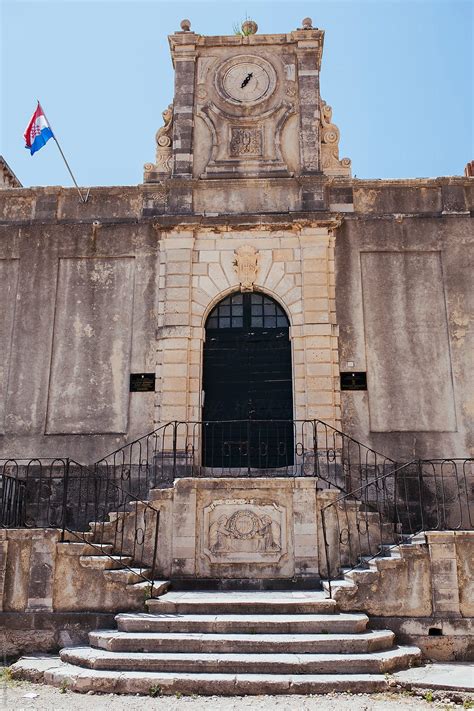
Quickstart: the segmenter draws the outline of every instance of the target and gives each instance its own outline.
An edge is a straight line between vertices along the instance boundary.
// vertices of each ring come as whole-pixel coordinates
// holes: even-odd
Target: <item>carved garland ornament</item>
[[[234,252],[235,258],[233,263],[240,283],[242,292],[249,291],[253,291],[255,281],[257,276],[258,270],[259,253],[255,248],[250,245],[245,245],[240,247]]]
[[[351,162],[349,158],[339,159],[339,143],[340,135],[339,130],[336,125],[331,122],[332,118],[332,109],[325,101],[321,100],[321,152],[322,168],[323,172],[329,175],[351,176]]]
[[[209,535],[210,552],[218,556],[231,552],[240,541],[250,540],[256,542],[256,551],[264,555],[282,551],[279,524],[268,515],[259,516],[253,512],[245,509],[236,511],[228,517],[224,515],[220,516],[218,520],[210,526]]]

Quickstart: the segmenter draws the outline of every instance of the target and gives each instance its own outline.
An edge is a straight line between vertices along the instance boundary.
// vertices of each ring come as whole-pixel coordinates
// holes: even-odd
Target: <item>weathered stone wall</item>
[[[430,181],[418,187],[410,182],[354,181],[354,213],[346,217],[336,237],[336,292],[341,370],[367,371],[368,392],[342,392],[342,428],[400,462],[416,457],[429,458],[473,455],[474,397],[472,378],[472,355],[474,348],[472,270],[473,249],[472,212],[473,188],[469,182],[458,180],[452,184]]]
[[[154,393],[129,393],[129,372],[153,372],[155,368],[155,342],[157,322],[157,235],[150,224],[138,225],[132,218],[134,190],[119,198],[122,206],[114,205],[114,192],[92,196],[92,204],[100,203],[113,225],[90,219],[83,223],[68,210],[69,195],[49,189],[37,193],[28,190],[19,200],[14,190],[8,205],[15,215],[14,223],[0,226],[0,256],[2,312],[0,318],[2,367],[0,371],[0,424],[2,456],[68,456],[88,464],[132,438],[153,428]],[[72,199],[70,205],[73,213],[81,208]],[[35,220],[28,220],[34,210]]]
[[[165,215],[177,180],[132,188],[95,188],[84,206],[73,191],[57,188],[3,190],[0,196],[0,295],[4,306],[0,318],[0,450],[3,456],[70,456],[87,464],[169,419],[200,419],[202,394],[202,351],[205,317],[223,296],[240,288],[234,264],[238,247],[250,246],[258,252],[259,264],[253,287],[274,297],[289,314],[293,357],[295,418],[318,418],[332,423],[398,461],[419,457],[464,456],[473,450],[469,432],[474,431],[470,358],[473,348],[469,252],[472,236],[473,179],[454,178],[419,181],[365,181],[307,178],[319,184],[325,209],[317,212],[285,212],[302,208],[302,179],[188,181],[194,200],[193,216]],[[240,188],[252,195],[251,214],[197,215],[201,191],[213,188],[218,212],[235,212],[231,205]],[[342,417],[340,409],[339,370],[368,370],[368,392],[342,392]],[[157,393],[128,393],[129,372],[157,372]]]
[[[63,645],[85,643],[87,639],[87,632],[98,627],[109,627],[113,625],[113,613],[125,610],[143,610],[146,596],[143,586],[134,586],[107,576],[107,564],[96,549],[83,543],[61,543],[59,529],[2,529],[0,533],[0,647],[4,655],[11,656],[27,652],[52,651]]]
[[[143,591],[115,580],[104,573],[106,561],[100,555],[100,551],[82,542],[60,542],[61,532],[57,529],[2,529],[0,533],[0,548],[1,552],[0,571],[1,611],[6,612],[72,611],[81,612],[111,612],[127,609],[143,609],[145,597]]]

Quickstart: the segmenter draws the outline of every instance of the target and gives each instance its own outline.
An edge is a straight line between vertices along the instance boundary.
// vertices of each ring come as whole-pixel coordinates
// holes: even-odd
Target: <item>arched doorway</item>
[[[206,340],[204,346],[203,382],[204,400],[203,465],[213,467],[230,467],[277,468],[292,465],[294,457],[291,345],[289,338],[289,321],[282,308],[271,298],[261,293],[235,293],[223,299],[210,313],[206,322]]]

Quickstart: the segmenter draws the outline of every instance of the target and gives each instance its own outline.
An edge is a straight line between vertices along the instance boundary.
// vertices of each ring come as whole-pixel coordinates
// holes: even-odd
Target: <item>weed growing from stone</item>
[[[153,698],[160,696],[162,692],[162,689],[160,685],[151,685],[149,689],[149,696]]]
[[[433,691],[427,691],[423,696],[424,700],[431,703],[432,702],[434,701]]]
[[[14,681],[13,675],[11,669],[8,667],[6,667],[0,670],[0,683],[10,685],[15,682]]]

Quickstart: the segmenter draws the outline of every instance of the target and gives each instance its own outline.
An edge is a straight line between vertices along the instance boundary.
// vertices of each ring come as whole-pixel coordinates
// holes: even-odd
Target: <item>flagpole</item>
[[[55,133],[52,129],[51,125],[46,115],[42,106],[43,114],[52,132],[52,136],[56,143],[61,155],[68,170],[70,174],[76,188],[80,196],[81,200],[84,204],[87,202],[89,196],[90,190],[89,188],[87,192],[85,198],[84,197],[79,187],[70,167],[68,162],[58,141]],[[40,105],[39,99],[37,100],[39,105]]]

